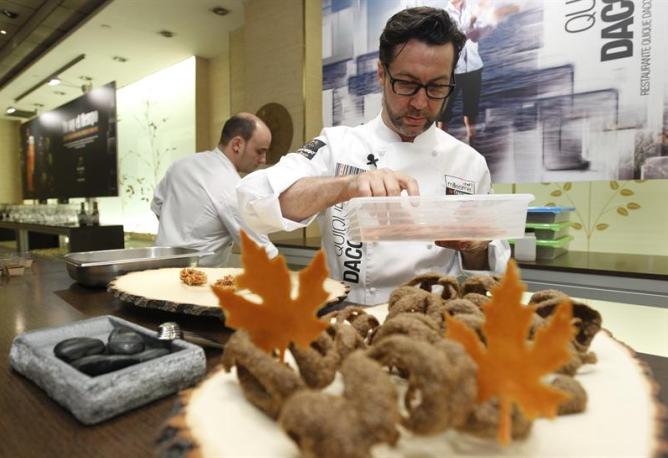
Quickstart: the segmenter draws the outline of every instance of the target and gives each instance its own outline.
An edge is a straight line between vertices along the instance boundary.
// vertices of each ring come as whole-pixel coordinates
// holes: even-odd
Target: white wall
[[[119,177],[119,197],[99,199],[102,224],[123,224],[126,232],[157,233],[157,220],[149,208],[154,189],[172,162],[196,151],[195,94],[195,57],[183,61],[117,90]]]

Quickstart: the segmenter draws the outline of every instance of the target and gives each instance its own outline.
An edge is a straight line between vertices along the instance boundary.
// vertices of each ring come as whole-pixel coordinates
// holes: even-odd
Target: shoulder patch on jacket
[[[313,139],[305,144],[296,151],[298,153],[310,160],[313,158],[319,149],[326,145],[324,142],[318,139]]]

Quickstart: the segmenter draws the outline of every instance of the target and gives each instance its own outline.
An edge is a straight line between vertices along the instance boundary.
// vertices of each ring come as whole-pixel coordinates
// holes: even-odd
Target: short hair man
[[[318,213],[323,247],[326,251],[331,275],[350,284],[349,301],[370,305],[385,302],[393,289],[416,274],[432,271],[453,275],[465,274],[467,270],[490,270],[502,272],[509,257],[509,248],[506,242],[435,242],[395,242],[357,243],[348,239],[346,234],[345,203],[351,198],[361,196],[397,196],[404,190],[410,195],[441,195],[463,193],[489,193],[491,185],[489,172],[483,157],[470,147],[437,128],[434,123],[452,89],[452,73],[465,39],[444,10],[426,7],[418,7],[401,11],[390,18],[380,38],[377,78],[383,89],[383,109],[378,117],[362,126],[325,128],[321,134],[294,153],[287,154],[276,166],[246,176],[237,188],[244,215],[250,225],[260,232],[296,229],[308,225]]]
[[[240,113],[231,117],[223,127],[218,147],[212,150],[191,155],[172,164],[155,190],[151,208],[160,221],[155,245],[184,247],[213,252],[215,254],[200,259],[200,265],[215,267],[227,265],[232,242],[240,242],[239,230],[244,229],[257,242],[263,245],[272,258],[278,251],[265,235],[258,234],[245,224],[240,215],[235,188],[241,178],[239,173],[250,173],[260,165],[266,163],[266,155],[271,142],[271,131],[258,117],[248,113]]]

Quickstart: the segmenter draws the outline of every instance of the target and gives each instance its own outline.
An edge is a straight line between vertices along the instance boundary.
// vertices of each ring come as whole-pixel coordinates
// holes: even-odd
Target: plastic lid
[[[568,227],[572,224],[571,221],[564,221],[566,222],[554,223],[526,223],[526,228],[534,229],[549,230],[556,232],[566,227]]]
[[[537,246],[541,246],[555,248],[559,248],[563,247],[569,243],[575,237],[569,235],[553,240],[537,240],[536,243]]]
[[[577,209],[574,207],[558,207],[529,207],[527,211],[530,213],[558,213],[574,211]]]
[[[563,247],[569,243],[575,237],[568,235],[558,239],[548,240],[536,239],[536,245],[539,246],[555,248],[559,248]],[[509,240],[509,244],[514,244],[516,240]]]

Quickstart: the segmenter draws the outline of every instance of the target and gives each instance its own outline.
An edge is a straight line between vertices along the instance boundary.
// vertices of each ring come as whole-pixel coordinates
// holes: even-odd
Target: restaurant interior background
[[[126,232],[134,237],[157,232],[157,221],[149,208],[153,190],[171,162],[183,156],[215,146],[223,122],[232,112],[243,111],[257,112],[268,104],[280,104],[289,112],[290,121],[268,113],[275,136],[293,150],[319,133],[323,123],[323,7],[331,9],[331,0],[234,0],[183,2],[179,0],[117,0],[101,3],[98,12],[60,41],[45,56],[0,90],[0,105],[9,106],[18,94],[80,53],[87,58],[62,74],[63,81],[80,82],[80,76],[94,73],[92,84],[97,86],[117,80],[119,183],[120,197],[98,198],[102,224],[123,224]],[[496,193],[533,193],[536,197],[535,205],[556,204],[576,207],[570,250],[647,255],[668,255],[668,204],[668,180],[600,180],[539,183],[505,183],[494,185]],[[21,203],[19,121],[4,115],[0,121],[0,203]],[[65,96],[54,95],[54,88],[44,85],[20,102],[23,110],[50,110],[81,94],[78,88],[68,89]],[[276,235],[277,239],[319,235],[316,224],[303,232]],[[30,7],[43,2],[24,0],[2,0],[1,4]],[[230,11],[220,18],[209,11],[217,5]],[[86,2],[64,1],[63,8]],[[170,38],[158,34],[165,29],[175,34]],[[133,67],[132,71],[121,70],[124,66]]]

